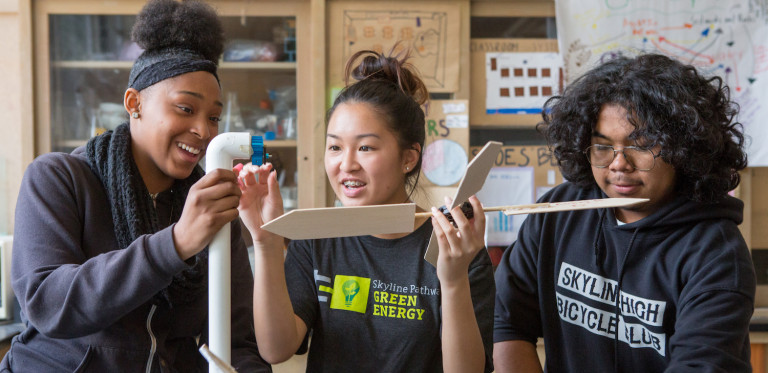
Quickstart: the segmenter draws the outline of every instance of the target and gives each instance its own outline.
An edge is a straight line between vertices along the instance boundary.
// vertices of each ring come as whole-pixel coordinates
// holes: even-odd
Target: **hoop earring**
[[[132,118],[137,119],[139,118],[139,114],[138,112],[134,112],[131,114]]]

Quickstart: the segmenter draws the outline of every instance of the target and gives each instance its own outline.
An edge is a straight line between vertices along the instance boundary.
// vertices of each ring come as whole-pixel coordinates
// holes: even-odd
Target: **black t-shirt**
[[[441,340],[440,287],[435,268],[423,259],[432,230],[431,223],[428,221],[412,233],[399,239],[381,239],[370,236],[294,241],[289,246],[285,267],[288,288],[295,313],[306,323],[312,333],[307,372],[373,371],[378,372],[442,372]],[[482,250],[469,266],[469,277],[473,302],[486,353],[486,370],[491,371],[493,306],[495,290],[491,263],[486,251]]]

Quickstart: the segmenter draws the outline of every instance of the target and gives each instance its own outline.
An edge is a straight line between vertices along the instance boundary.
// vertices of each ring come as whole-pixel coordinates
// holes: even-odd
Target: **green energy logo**
[[[342,289],[345,296],[345,304],[347,307],[351,306],[353,300],[360,290],[360,287],[357,281],[353,280],[348,280],[343,284]]]
[[[362,313],[366,312],[370,287],[370,279],[361,277],[336,275],[334,279],[334,285],[333,294],[331,300],[330,308],[357,312]]]

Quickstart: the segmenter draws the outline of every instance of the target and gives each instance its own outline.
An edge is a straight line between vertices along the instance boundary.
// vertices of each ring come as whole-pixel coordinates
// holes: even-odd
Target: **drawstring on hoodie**
[[[622,260],[619,270],[617,285],[618,288],[616,297],[615,310],[615,314],[617,325],[617,329],[614,338],[614,371],[619,372],[618,365],[619,334],[621,331],[619,330],[620,324],[620,305],[622,293],[622,281],[624,273],[624,267],[630,254],[636,237],[641,228],[642,227],[637,227],[634,231],[628,245],[627,250]]]
[[[597,235],[594,241],[594,258],[596,267],[600,267],[601,263],[604,261],[604,257],[605,251],[600,244],[602,233],[603,222],[605,214],[605,209],[598,209],[598,214],[599,218],[598,220]]]

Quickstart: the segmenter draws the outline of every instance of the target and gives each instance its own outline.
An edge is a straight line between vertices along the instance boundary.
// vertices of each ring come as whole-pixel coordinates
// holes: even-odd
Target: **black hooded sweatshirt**
[[[546,353],[545,371],[554,372],[751,372],[748,327],[753,310],[756,281],[750,254],[737,226],[742,220],[743,202],[730,196],[715,204],[697,203],[680,196],[645,218],[633,223],[619,225],[612,209],[598,209],[529,215],[521,229],[517,241],[507,249],[496,272],[497,293],[495,311],[494,342],[523,339],[535,344],[538,337],[543,337]],[[606,198],[598,187],[581,188],[565,182],[542,197],[542,202],[551,202]]]

